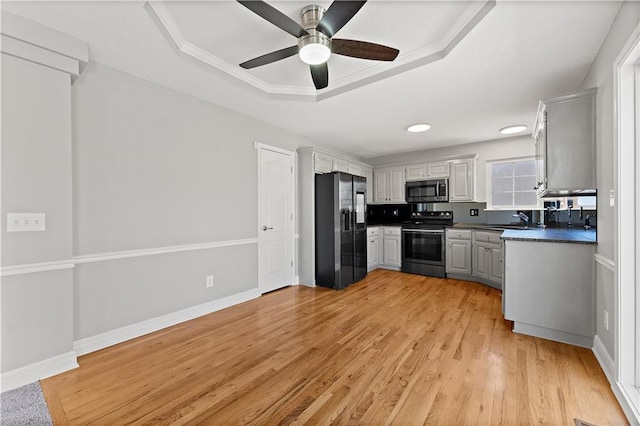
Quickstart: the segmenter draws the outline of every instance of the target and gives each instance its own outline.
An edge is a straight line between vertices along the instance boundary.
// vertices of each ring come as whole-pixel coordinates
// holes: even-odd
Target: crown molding
[[[326,99],[440,60],[446,57],[460,41],[464,39],[473,29],[496,5],[496,0],[487,0],[479,2],[470,2],[467,10],[438,42],[420,49],[401,54],[393,63],[381,63],[331,82],[330,87],[318,90],[308,87],[274,85],[256,77],[235,64],[230,64],[206,50],[188,41],[162,1],[146,1],[146,7],[159,29],[167,35],[180,53],[213,69],[221,76],[252,88],[262,95],[271,99],[305,101],[317,102]]]

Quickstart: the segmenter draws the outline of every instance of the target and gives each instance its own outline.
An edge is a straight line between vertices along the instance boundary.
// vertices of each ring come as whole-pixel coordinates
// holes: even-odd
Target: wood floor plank
[[[533,424],[572,425],[574,416],[599,425],[627,423],[591,350],[512,333],[512,323],[502,318],[500,291],[476,283],[378,270],[343,291],[298,286],[282,289],[242,304],[81,357],[79,368],[41,382],[56,425],[69,425],[294,424],[399,424],[468,424],[489,425]]]

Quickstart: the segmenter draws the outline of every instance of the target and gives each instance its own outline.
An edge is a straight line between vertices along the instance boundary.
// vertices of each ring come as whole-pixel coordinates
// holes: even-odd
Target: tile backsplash
[[[439,211],[442,210],[448,210],[453,211],[454,217],[454,222],[459,223],[470,223],[507,224],[513,222],[518,222],[518,219],[512,217],[512,215],[516,213],[515,211],[485,211],[486,207],[486,203],[437,203],[431,204],[429,210]],[[470,216],[470,209],[478,209],[478,216]]]

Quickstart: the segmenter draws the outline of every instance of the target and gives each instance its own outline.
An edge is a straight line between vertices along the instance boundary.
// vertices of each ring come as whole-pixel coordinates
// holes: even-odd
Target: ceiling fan
[[[310,5],[303,8],[301,12],[302,26],[278,10],[263,1],[237,1],[253,12],[281,29],[299,39],[297,45],[271,52],[239,64],[242,68],[249,69],[275,62],[298,54],[303,62],[309,64],[312,78],[317,90],[328,87],[328,69],[327,62],[332,53],[356,58],[383,61],[393,61],[397,56],[400,50],[382,45],[363,41],[332,38],[360,9],[367,1],[347,1],[335,0],[326,11],[323,7],[316,5]]]

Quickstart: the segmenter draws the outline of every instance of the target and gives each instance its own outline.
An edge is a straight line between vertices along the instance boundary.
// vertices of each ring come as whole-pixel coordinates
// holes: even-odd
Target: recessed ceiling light
[[[408,127],[407,126],[407,131],[413,133],[422,132],[426,131],[430,129],[430,124],[424,123],[420,123],[418,124],[414,124]]]
[[[526,130],[528,126],[524,125],[512,125],[514,126],[510,126],[500,129],[501,134],[513,134],[521,132]]]

